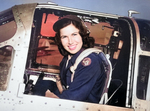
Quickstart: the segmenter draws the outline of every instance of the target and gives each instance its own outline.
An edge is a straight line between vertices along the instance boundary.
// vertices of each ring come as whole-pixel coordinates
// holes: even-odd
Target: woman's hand
[[[57,96],[49,90],[47,90],[45,94],[45,97],[58,98],[60,97]]]

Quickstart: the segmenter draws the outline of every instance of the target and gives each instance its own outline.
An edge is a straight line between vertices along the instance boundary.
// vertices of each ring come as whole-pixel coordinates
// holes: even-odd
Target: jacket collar
[[[82,48],[81,47],[80,52],[79,50],[76,54],[72,55],[70,56],[72,56],[70,60],[70,61],[72,65],[74,64],[76,59],[84,49]],[[68,57],[67,58],[68,60]]]

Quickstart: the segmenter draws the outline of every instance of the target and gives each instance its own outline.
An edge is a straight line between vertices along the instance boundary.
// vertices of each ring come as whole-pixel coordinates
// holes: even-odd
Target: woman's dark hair
[[[57,24],[57,31],[55,35],[55,41],[58,46],[58,48],[61,54],[64,56],[68,55],[69,53],[70,52],[66,51],[62,45],[60,35],[60,29],[61,29],[71,24],[72,23],[75,27],[79,29],[79,33],[82,38],[83,44],[82,48],[90,48],[94,47],[94,43],[95,41],[93,37],[89,37],[89,32],[87,28],[82,21],[80,22],[73,20],[65,18],[66,19],[62,19],[61,22],[61,24],[60,22],[58,26]]]

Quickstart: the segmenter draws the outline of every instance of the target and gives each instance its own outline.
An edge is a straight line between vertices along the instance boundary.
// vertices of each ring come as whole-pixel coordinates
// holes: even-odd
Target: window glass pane
[[[106,45],[108,45],[109,42],[111,37],[114,30],[110,24],[105,22],[101,22],[97,24],[92,25],[91,23],[85,22],[85,23],[90,31],[90,35],[92,38],[93,36],[95,40],[95,44]]]
[[[10,46],[5,46],[7,47],[0,48],[0,90],[4,91],[5,90],[6,90],[8,83],[9,78],[10,74],[9,76],[9,71],[11,66],[11,62],[12,52],[13,48]]]
[[[52,65],[59,66],[59,64],[62,59],[62,55],[59,53],[57,45],[54,43],[54,40],[47,39],[45,38],[41,38],[39,41],[37,55],[36,62],[38,63]]]
[[[0,42],[3,42],[9,39],[14,36],[14,35],[16,32],[17,28],[13,15],[12,10],[6,10],[8,11],[4,11],[3,13],[0,13]]]
[[[150,21],[144,20],[137,20],[138,26],[139,26],[140,34],[140,45],[142,50],[150,51]]]
[[[147,91],[148,81],[150,70],[150,57],[144,56],[140,56],[139,62],[139,66],[138,71],[139,69],[138,73],[137,84],[137,96],[139,99],[143,99],[146,100]]]

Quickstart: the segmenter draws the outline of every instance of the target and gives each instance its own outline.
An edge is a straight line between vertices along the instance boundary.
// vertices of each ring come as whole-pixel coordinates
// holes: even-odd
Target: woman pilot
[[[78,65],[75,71],[74,77],[72,79],[72,72],[70,71],[70,67],[74,64],[76,59],[80,54],[80,53],[89,48],[90,48],[94,47],[94,43],[95,41],[93,37],[89,37],[89,31],[82,20],[76,16],[74,15],[68,15],[61,18],[53,25],[53,29],[56,33],[55,37],[58,48],[61,54],[64,56],[60,64],[60,77],[61,78],[57,77],[57,83],[56,81],[59,91],[59,93],[54,92],[54,93],[49,90],[47,91],[46,92],[45,96],[54,98],[58,98],[74,100],[81,101],[97,103],[99,103],[103,90],[105,84],[106,76],[103,65],[102,60],[98,54],[94,53],[92,53],[83,59]],[[104,53],[100,53],[101,56],[104,56]]]

